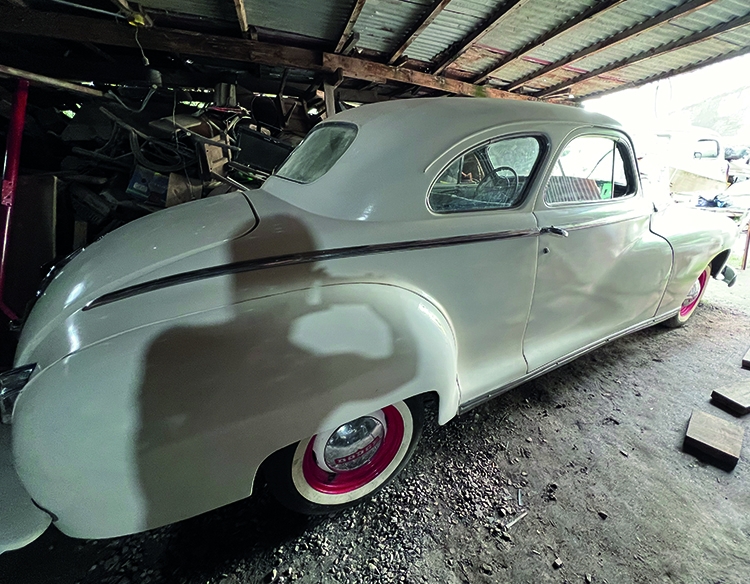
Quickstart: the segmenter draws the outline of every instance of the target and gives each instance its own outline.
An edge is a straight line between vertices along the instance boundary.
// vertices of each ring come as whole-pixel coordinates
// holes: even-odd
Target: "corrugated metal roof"
[[[453,0],[412,44],[404,54],[413,60],[430,61],[454,44],[459,42],[473,31],[503,3],[496,0]]]
[[[355,0],[245,0],[245,4],[248,21],[252,25],[287,32],[336,43],[341,35],[352,11]]]
[[[593,56],[581,60],[576,66],[586,70],[593,70],[603,66],[647,51],[652,48],[661,46],[675,40],[687,37],[696,32],[702,31],[727,22],[737,17],[747,14],[750,6],[740,6],[738,2],[733,1],[721,3],[703,9],[702,14],[693,14],[678,18],[653,30],[637,36],[618,46]]]
[[[564,2],[557,0],[537,0],[526,5],[522,9],[508,15],[498,27],[481,39],[482,51],[477,51],[482,56],[467,54],[455,63],[449,70],[459,70],[473,73],[475,76],[481,74],[501,60],[492,56],[492,51],[509,53],[519,49],[548,31],[569,20],[590,6],[592,0],[571,0]]]
[[[236,21],[236,11],[232,0],[146,0],[138,3],[144,8],[159,10],[167,12],[184,14],[222,21]]]
[[[354,26],[354,31],[359,32],[360,36],[357,47],[378,52],[389,55],[397,49],[412,29],[415,23],[419,22],[428,11],[432,4],[432,0],[413,0],[408,2],[400,0],[368,0],[365,4],[359,17]]]
[[[594,17],[583,26],[570,33],[563,34],[531,52],[528,56],[544,63],[554,63],[585,48],[645,21],[680,4],[680,0],[649,0],[645,2],[626,2],[601,15]],[[519,63],[514,63],[512,74],[504,68],[495,75],[507,81],[514,81],[542,68],[543,64],[535,63],[527,59]]]

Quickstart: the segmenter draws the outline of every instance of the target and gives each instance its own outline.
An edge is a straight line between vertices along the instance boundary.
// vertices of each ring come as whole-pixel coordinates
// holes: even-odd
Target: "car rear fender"
[[[111,537],[147,530],[201,513],[249,496],[258,467],[270,454],[290,444],[390,404],[421,393],[435,392],[439,397],[439,422],[446,422],[457,413],[459,398],[456,374],[456,345],[450,323],[432,301],[399,286],[376,284],[332,284],[265,297],[133,329],[74,352],[33,377],[17,401],[13,421],[14,454],[18,473],[33,500],[59,517],[56,525],[69,536],[91,538]]]

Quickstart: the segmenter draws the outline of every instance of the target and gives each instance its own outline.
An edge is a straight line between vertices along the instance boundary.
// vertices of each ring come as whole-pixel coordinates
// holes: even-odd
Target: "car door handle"
[[[547,234],[547,233],[563,237],[568,237],[569,234],[567,230],[553,226],[547,226],[549,227],[544,227],[540,229],[540,234]]]

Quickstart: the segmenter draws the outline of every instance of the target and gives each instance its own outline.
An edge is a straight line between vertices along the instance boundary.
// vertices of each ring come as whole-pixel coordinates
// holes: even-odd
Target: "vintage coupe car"
[[[13,371],[2,374],[4,459],[0,523],[3,550],[26,544],[52,521],[68,536],[106,538],[154,528],[248,497],[262,472],[278,499],[293,509],[309,513],[331,512],[371,496],[406,465],[421,432],[425,397],[435,399],[440,425],[482,402],[620,336],[662,321],[678,327],[694,312],[710,278],[733,279],[725,264],[737,231],[730,219],[650,201],[642,192],[631,140],[614,120],[573,107],[487,99],[441,98],[370,105],[338,114],[316,127],[260,190],[232,193],[171,208],[127,225],[91,245],[55,272],[24,324]]]

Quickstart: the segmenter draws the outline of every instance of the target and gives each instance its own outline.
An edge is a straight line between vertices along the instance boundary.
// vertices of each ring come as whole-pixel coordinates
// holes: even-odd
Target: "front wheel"
[[[706,289],[711,273],[711,267],[709,264],[693,284],[682,304],[679,311],[676,315],[665,322],[665,325],[672,328],[682,327],[695,311]]]
[[[312,515],[331,513],[354,505],[372,496],[381,489],[402,470],[415,450],[423,427],[423,403],[421,397],[415,397],[392,405],[342,425],[332,431],[319,434],[290,446],[272,455],[265,468],[267,481],[275,497],[285,506],[297,512]]]

